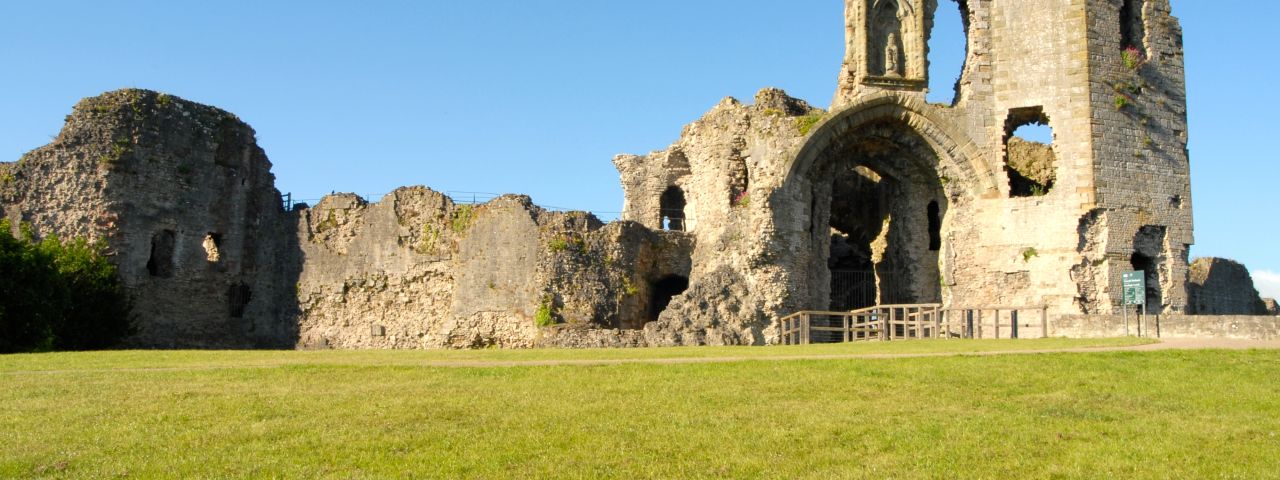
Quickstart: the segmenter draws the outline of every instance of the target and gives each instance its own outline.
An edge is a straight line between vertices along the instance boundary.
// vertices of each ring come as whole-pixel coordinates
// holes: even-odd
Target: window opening
[[[958,99],[960,84],[968,54],[968,9],[966,0],[942,0],[938,4],[928,42],[929,80],[927,102],[954,105]]]
[[[221,235],[210,231],[206,236],[202,244],[206,253],[207,261],[211,263],[218,263],[221,259],[221,254],[220,250],[221,240]]]
[[[930,202],[928,206],[929,247],[931,251],[940,251],[942,242],[941,233],[941,218],[940,207],[936,200]]]
[[[1136,48],[1141,54],[1146,55],[1145,36],[1145,19],[1144,14],[1145,0],[1124,0],[1120,11],[1121,49]]]
[[[661,225],[663,229],[673,231],[686,231],[686,218],[685,213],[686,203],[684,193],[679,187],[671,186],[661,195],[660,202]]]
[[[1005,169],[1009,179],[1010,197],[1032,197],[1048,195],[1056,182],[1056,155],[1053,149],[1054,135],[1050,124],[1050,120],[1041,106],[1011,110],[1006,122],[1005,149]]]

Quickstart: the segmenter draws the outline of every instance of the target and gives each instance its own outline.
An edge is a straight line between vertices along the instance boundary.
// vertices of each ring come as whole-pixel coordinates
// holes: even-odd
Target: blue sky
[[[830,101],[843,51],[841,0],[651,0],[643,2],[555,0],[309,2],[227,1],[44,1],[0,4],[0,125],[0,161],[11,161],[50,140],[77,99],[124,87],[149,88],[225,108],[250,123],[274,164],[280,190],[308,200],[335,190],[379,195],[402,185],[424,184],[439,190],[529,194],[542,205],[595,211],[609,219],[621,209],[621,192],[611,156],[666,148],[682,129],[726,95],[749,100],[759,88],[774,85],[824,108]],[[1280,177],[1270,113],[1280,108],[1273,78],[1279,73],[1272,22],[1280,13],[1280,2],[1242,0],[1225,10],[1218,2],[1173,0],[1186,34],[1193,192],[1198,236],[1193,256],[1226,256],[1245,262],[1279,296],[1280,256],[1274,246],[1280,232],[1274,192]],[[964,51],[959,22],[949,1],[934,42],[934,100],[947,97]]]

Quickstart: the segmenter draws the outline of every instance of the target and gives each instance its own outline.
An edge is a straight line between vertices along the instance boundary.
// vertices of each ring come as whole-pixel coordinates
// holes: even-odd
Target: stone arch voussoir
[[[984,161],[975,143],[949,120],[937,114],[936,108],[914,98],[888,93],[869,97],[864,100],[836,110],[811,134],[787,168],[789,178],[807,174],[841,137],[873,122],[887,120],[898,120],[919,134],[937,154],[940,162],[960,173],[963,178],[956,180],[976,198],[998,191],[999,179]]]

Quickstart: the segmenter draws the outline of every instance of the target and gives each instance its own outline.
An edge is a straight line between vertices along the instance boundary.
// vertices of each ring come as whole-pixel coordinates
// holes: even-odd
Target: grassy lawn
[[[679,359],[823,357],[890,354],[937,354],[1117,347],[1149,344],[1150,340],[1131,338],[1096,339],[1054,339],[1012,340],[987,340],[967,341],[937,340],[884,343],[879,342],[798,346],[748,347],[697,347],[634,349],[566,349],[386,351],[375,350],[359,351],[130,351],[0,356],[0,372],[66,370],[268,367],[294,365],[415,366],[478,362],[574,362]]]
[[[606,351],[360,352],[127,352],[0,356],[0,478],[58,477],[208,478],[212,477],[367,478],[395,477],[544,478],[893,478],[1280,478],[1280,351],[1173,351],[871,359],[768,360],[782,356],[1013,350],[1039,342],[931,342],[766,349],[693,349]],[[760,357],[760,361],[675,364],[645,363],[447,368],[429,363],[442,361],[648,358],[673,357]],[[1039,348],[1067,348],[1096,344],[1049,340]]]

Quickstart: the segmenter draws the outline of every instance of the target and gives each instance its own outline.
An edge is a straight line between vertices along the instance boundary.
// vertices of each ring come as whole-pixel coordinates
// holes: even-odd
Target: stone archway
[[[801,308],[844,310],[880,304],[945,302],[947,254],[956,238],[951,227],[958,212],[972,212],[972,199],[997,191],[995,176],[976,154],[972,142],[916,99],[886,94],[837,111],[811,135],[790,166],[787,191],[805,201],[807,208],[801,249],[810,253],[798,266]],[[853,281],[849,279],[869,278],[871,283]]]

